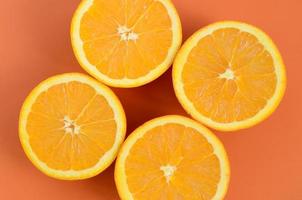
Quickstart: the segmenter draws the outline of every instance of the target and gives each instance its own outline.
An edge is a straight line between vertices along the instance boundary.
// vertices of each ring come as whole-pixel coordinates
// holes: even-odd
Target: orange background
[[[201,27],[212,22],[229,19],[245,21],[260,27],[270,35],[279,47],[287,67],[288,83],[286,94],[280,106],[271,117],[262,123],[252,128],[234,133],[222,133],[214,131],[224,143],[230,158],[232,172],[230,185],[226,200],[302,200],[302,63],[302,0],[255,0],[251,1],[235,0],[174,0],[182,21],[183,27],[184,39]],[[71,48],[69,34],[70,20],[79,0],[1,0],[0,9],[0,114],[0,199],[5,200],[55,200],[84,200],[105,200],[118,199],[113,179],[113,165],[103,173],[88,180],[71,182],[55,180],[44,175],[35,168],[25,156],[18,140],[18,116],[21,105],[25,97],[36,84],[48,77],[59,73],[77,71],[83,72],[74,57]],[[114,89],[124,106],[128,120],[128,133],[147,120],[159,116],[169,114],[185,114],[174,95],[171,82],[171,69],[153,83],[134,89]]]

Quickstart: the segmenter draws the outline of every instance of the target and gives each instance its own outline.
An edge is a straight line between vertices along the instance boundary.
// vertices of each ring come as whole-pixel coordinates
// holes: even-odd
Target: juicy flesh
[[[165,60],[169,49],[172,43],[172,38],[171,21],[165,7],[159,1],[151,0],[139,0],[133,1],[115,0],[111,1],[105,0],[95,0],[93,4],[85,14],[81,20],[80,31],[80,36],[83,43],[83,49],[89,62],[97,68],[100,72],[113,79],[124,79],[122,78],[134,79],[145,75]]]
[[[161,199],[172,200],[176,199],[205,200],[212,199],[217,189],[217,185],[220,179],[220,164],[218,158],[213,152],[213,148],[201,134],[194,129],[177,124],[171,123],[156,127],[145,133],[143,137],[139,139],[132,147],[126,159],[125,168],[127,179],[128,188],[133,195],[135,199],[140,199],[144,200],[153,199]]]
[[[37,98],[31,109],[26,126],[30,144],[34,152],[41,161],[45,163],[51,168],[59,170],[79,170],[88,168],[93,166],[97,163],[104,153],[110,149],[114,143],[116,130],[116,124],[114,120],[114,114],[106,99],[98,94],[93,88],[85,84],[77,82],[70,82],[62,84],[58,84],[49,88],[47,91],[41,93]]]
[[[217,30],[201,39],[195,47],[190,52],[186,63],[183,69],[182,78],[185,93],[196,109],[203,115],[217,122],[226,123],[245,120],[257,114],[266,105],[268,101],[273,95],[276,88],[276,77],[273,60],[271,55],[257,39],[256,37],[246,32],[240,31],[234,28],[226,28]]]

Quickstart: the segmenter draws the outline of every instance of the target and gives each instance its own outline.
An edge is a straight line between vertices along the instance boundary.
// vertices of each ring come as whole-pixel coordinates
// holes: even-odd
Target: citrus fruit
[[[282,98],[285,91],[286,83],[286,77],[285,68],[280,53],[270,38],[263,32],[254,26],[239,22],[231,21],[223,21],[206,26],[198,31],[186,41],[177,55],[173,67],[173,84],[176,95],[178,99],[186,111],[194,118],[212,128],[224,131],[231,131],[250,127],[262,121],[266,118],[275,110]]]
[[[118,87],[137,87],[152,81],[161,75],[169,68],[180,45],[182,40],[181,25],[179,17],[175,8],[170,0],[87,0],[83,0],[76,10],[71,23],[71,39],[74,52],[76,57],[80,64],[86,71],[99,80],[111,86]]]
[[[26,99],[21,109],[19,123],[19,135],[24,151],[28,157],[36,167],[46,174],[54,178],[70,180],[75,179],[82,179],[94,176],[102,171],[112,163],[125,136],[126,128],[125,114],[121,105],[118,99],[112,91],[106,86],[87,76],[79,73],[68,73],[54,76],[40,83],[29,95]]]
[[[189,200],[219,200],[223,198],[227,191],[230,175],[230,170],[227,155],[223,146],[216,136],[212,134],[209,130],[200,124],[186,117],[172,115],[160,117],[147,122],[135,130],[126,140],[122,146],[117,159],[115,169],[115,180],[120,197],[124,200],[134,199],[135,200],[159,200],[157,199],[170,200],[180,199]]]

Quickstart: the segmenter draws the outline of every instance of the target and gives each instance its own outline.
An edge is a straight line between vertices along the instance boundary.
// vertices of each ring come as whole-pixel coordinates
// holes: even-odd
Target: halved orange
[[[118,87],[136,87],[150,82],[158,77],[162,74],[169,68],[180,45],[182,40],[181,25],[177,11],[170,0],[83,0],[77,9],[72,20],[71,29],[71,38],[73,49],[77,59],[81,65],[86,71],[99,80],[111,86]]]
[[[229,21],[223,21],[206,26],[198,31],[186,41],[177,55],[173,67],[173,83],[176,95],[178,99],[184,108],[191,116],[210,127],[224,131],[231,131],[250,127],[262,121],[270,115],[276,108],[284,95],[286,84],[286,77],[285,68],[280,54],[277,48],[270,38],[263,32],[254,26],[239,22]]]
[[[227,155],[222,144],[215,135],[202,125],[188,118],[175,115],[170,115],[157,118],[147,122],[138,128],[127,138],[120,151],[116,162],[115,171],[115,180],[119,195],[124,200],[157,200],[161,199],[166,200],[174,200],[178,199],[189,200],[221,200],[225,196],[228,186],[230,175],[230,170]]]
[[[107,87],[86,75],[78,73],[68,73],[54,76],[40,83],[29,95],[26,99],[21,109],[19,123],[19,135],[21,143],[26,154],[33,164],[44,173],[54,178],[71,180],[91,177],[101,172],[111,164],[115,158],[118,150],[125,137],[126,127],[126,121],[123,109],[118,99],[112,91]]]

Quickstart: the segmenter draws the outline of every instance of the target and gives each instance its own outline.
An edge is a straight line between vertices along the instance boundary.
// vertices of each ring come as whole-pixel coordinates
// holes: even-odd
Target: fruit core
[[[235,76],[233,71],[229,68],[227,68],[224,73],[220,74],[219,76],[220,78],[224,78],[228,80],[232,80],[235,79]]]
[[[80,126],[79,126],[72,120],[67,116],[65,116],[64,119],[64,127],[65,133],[75,134],[79,134],[80,132]]]
[[[117,30],[121,40],[124,41],[136,41],[138,38],[138,34],[134,32],[133,31],[132,29],[125,26],[119,26]]]
[[[169,183],[173,174],[175,173],[176,167],[168,164],[169,165],[161,166],[160,168],[161,172],[162,170],[166,179],[166,182]]]

